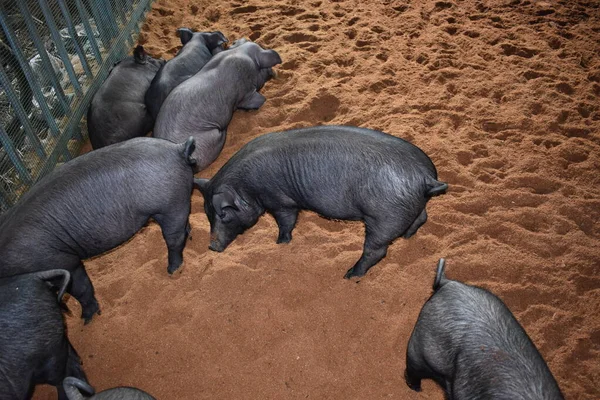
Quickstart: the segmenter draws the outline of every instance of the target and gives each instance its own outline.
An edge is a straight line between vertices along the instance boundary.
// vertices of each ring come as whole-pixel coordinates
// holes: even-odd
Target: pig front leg
[[[101,312],[96,298],[95,298],[93,286],[82,263],[72,271],[71,275],[72,281],[69,293],[78,300],[82,308],[82,316],[85,324],[88,324],[96,313],[100,314]]]
[[[282,210],[274,211],[273,214],[278,225],[279,229],[279,233],[278,238],[276,244],[289,243],[292,239],[292,230],[294,229],[297,219],[298,213],[298,209],[286,209]]]
[[[173,274],[183,263],[183,252],[189,233],[188,228],[189,224],[188,220],[189,212],[189,205],[188,203],[187,212],[179,210],[177,214],[157,215],[153,217],[160,226],[168,249],[168,265],[167,270],[169,274]]]
[[[237,108],[247,110],[257,110],[265,103],[266,99],[263,95],[255,91],[254,91],[247,94],[241,102],[239,103]]]

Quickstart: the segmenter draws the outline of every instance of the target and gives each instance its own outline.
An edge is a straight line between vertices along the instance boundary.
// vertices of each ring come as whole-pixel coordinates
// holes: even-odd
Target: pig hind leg
[[[183,264],[183,252],[189,233],[188,227],[190,222],[188,220],[190,208],[188,203],[186,212],[181,208],[176,208],[178,212],[171,214],[160,214],[153,216],[156,222],[160,225],[164,239],[168,249],[168,265],[167,270],[169,274],[173,273]]]
[[[386,256],[389,244],[407,230],[413,220],[400,217],[393,219],[376,219],[365,217],[366,233],[362,256],[355,265],[347,271],[344,277],[348,279],[352,277],[359,277],[365,275],[368,270]]]
[[[403,235],[404,238],[407,239],[413,236],[417,231],[427,220],[427,213],[425,209],[423,209],[421,213],[418,216],[413,222]]]
[[[278,244],[283,243],[289,243],[292,239],[292,230],[294,229],[297,219],[298,213],[298,209],[287,209],[283,210],[280,210],[273,212],[275,218],[279,228],[279,233],[277,241]]]
[[[82,263],[78,267],[74,269],[71,275],[72,281],[69,293],[78,300],[82,308],[82,317],[86,324],[90,322],[94,314],[100,314],[99,306],[94,294],[94,289],[92,284]]]

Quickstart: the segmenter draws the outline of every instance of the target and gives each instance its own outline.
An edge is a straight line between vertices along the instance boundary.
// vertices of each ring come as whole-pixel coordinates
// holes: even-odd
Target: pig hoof
[[[85,309],[82,313],[82,319],[84,319],[84,325],[85,325],[89,324],[92,320],[94,315],[96,314],[100,315],[101,313],[100,309],[97,303],[90,309]]]
[[[92,321],[93,317],[94,314],[93,314],[89,316],[82,316],[82,317],[84,320],[84,325],[87,325]]]
[[[278,238],[276,243],[279,244],[285,243],[289,243],[292,239],[291,235],[287,234],[289,235],[280,235]]]
[[[410,376],[409,375],[407,371],[405,371],[405,380],[408,387],[414,391],[419,392],[421,391],[421,381],[420,379],[416,379]]]
[[[345,279],[349,279],[355,277],[360,277],[364,276],[364,273],[362,273],[356,272],[354,267],[353,267],[349,269],[344,276]]]
[[[168,266],[167,271],[169,275],[171,275],[177,271],[180,267],[180,264],[179,266],[175,266],[175,267]]]

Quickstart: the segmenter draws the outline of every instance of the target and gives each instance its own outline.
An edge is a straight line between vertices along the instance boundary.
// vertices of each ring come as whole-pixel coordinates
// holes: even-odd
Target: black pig
[[[408,386],[416,391],[421,391],[421,379],[434,379],[445,391],[448,399],[458,400],[477,399],[554,400],[563,399],[560,389],[545,362],[527,334],[503,302],[496,296],[484,289],[448,279],[444,276],[445,259],[440,259],[433,287],[434,293],[423,307],[408,344],[405,375]]]
[[[86,381],[86,377],[81,367],[81,360],[67,338],[60,303],[70,279],[69,271],[64,270],[48,270],[40,272],[21,275],[0,279],[0,400],[23,400],[31,398],[36,384],[48,384],[56,386],[60,400],[66,400],[66,395],[61,384],[64,378],[71,375]],[[58,301],[49,284],[59,287]]]
[[[63,386],[69,400],[155,400],[155,398],[145,392],[135,388],[129,387],[119,387],[105,390],[99,393],[95,393],[95,390],[90,385],[83,381],[73,377],[69,377],[64,380]],[[82,391],[92,397],[85,397],[81,394],[80,390]]]
[[[153,79],[149,88],[145,95],[145,103],[151,116],[155,119],[164,101],[172,90],[181,83],[188,79],[201,70],[206,63],[210,60],[213,55],[223,51],[223,44],[227,42],[227,38],[219,31],[211,32],[194,32],[186,28],[181,28],[177,30],[183,46],[176,56],[165,64],[161,68]]]
[[[92,147],[96,149],[133,138],[146,135],[152,130],[154,123],[154,118],[149,114],[144,101],[144,96],[157,72],[166,61],[155,59],[147,55],[142,46],[137,46],[134,51],[134,55],[126,58],[115,65],[106,80],[95,94],[88,109],[87,120],[88,133]]]
[[[215,160],[221,151],[225,142],[227,128],[236,109],[259,109],[266,100],[258,91],[272,74],[271,68],[275,65],[281,63],[281,57],[273,50],[264,50],[258,44],[248,41],[241,41],[230,48],[216,55],[196,74],[172,90],[160,109],[153,132],[153,136],[174,141],[179,141],[192,135],[196,138],[197,145],[194,157],[197,161],[196,171],[202,170]]]
[[[356,264],[346,272],[345,278],[363,275],[386,255],[389,244],[398,237],[410,238],[427,219],[425,207],[430,197],[445,192],[447,185],[437,180],[437,171],[428,156],[415,146],[399,138],[375,130],[345,126],[320,126],[268,134],[252,140],[231,158],[210,181],[201,179],[194,181],[206,199],[204,206],[211,225],[211,250],[222,251],[241,233],[256,223],[259,217],[266,211],[273,214],[279,227],[278,243],[290,242],[299,210],[305,209],[314,211],[327,218],[365,221],[366,233],[363,254]]]
[[[194,139],[190,137],[186,143],[178,144],[155,138],[136,138],[88,153],[74,159],[57,168],[33,186],[19,201],[0,218],[0,277],[59,267],[70,270],[73,281],[69,291],[82,305],[82,317],[88,322],[99,309],[92,285],[81,261],[113,249],[129,239],[152,218],[160,225],[168,250],[168,272],[173,273],[183,263],[183,250],[189,231],[190,198],[193,185],[193,161],[190,157],[194,149]]]

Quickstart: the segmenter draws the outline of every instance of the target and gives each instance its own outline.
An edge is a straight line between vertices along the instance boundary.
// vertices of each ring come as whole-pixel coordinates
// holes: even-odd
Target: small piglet
[[[69,377],[64,380],[63,385],[68,398],[68,400],[154,400],[156,399],[144,391],[131,387],[119,387],[105,390],[99,393],[95,393],[95,389],[85,382],[73,377]],[[81,392],[82,391],[92,397],[84,397]]]
[[[0,277],[4,277],[58,267],[70,270],[73,281],[69,291],[82,305],[82,317],[88,322],[99,309],[92,285],[81,261],[108,251],[127,241],[152,218],[160,225],[168,250],[168,272],[173,273],[183,263],[183,251],[189,231],[190,198],[193,186],[193,161],[194,140],[191,136],[187,142],[179,144],[160,139],[143,137],[133,139],[84,154],[60,166],[39,181],[10,209],[0,217]]]
[[[445,391],[448,399],[458,400],[477,399],[552,400],[563,399],[560,389],[545,362],[527,334],[503,302],[496,296],[484,289],[448,279],[444,276],[445,259],[440,259],[433,287],[434,293],[422,308],[408,345],[405,376],[408,386],[416,391],[421,391],[421,379],[434,379]]]
[[[227,42],[227,38],[219,31],[211,32],[194,32],[186,28],[181,28],[177,30],[183,46],[175,57],[162,66],[152,81],[148,90],[145,95],[145,103],[151,116],[155,119],[158,115],[160,109],[165,99],[174,88],[200,71],[213,55],[223,51],[223,45]]]
[[[250,109],[257,109],[267,100],[257,91],[272,75],[271,67],[282,62],[280,56],[273,50],[264,50],[258,44],[248,41],[241,41],[230,48],[216,55],[206,64],[202,70],[173,89],[163,104],[158,115],[153,133],[154,136],[178,142],[192,135],[196,138],[196,150],[193,157],[197,160],[196,172],[204,169],[215,160],[221,151],[225,142],[227,128],[237,108]]]
[[[144,99],[145,94],[160,67],[166,62],[152,58],[145,53],[143,46],[137,46],[134,51],[134,55],[126,58],[115,65],[102,85],[92,99],[87,115],[87,121],[88,133],[92,147],[96,149],[136,137],[144,136],[152,130],[155,119],[148,113]]]
[[[299,210],[311,210],[327,218],[347,220],[362,220],[367,227],[363,254],[356,264],[346,272],[345,278],[363,275],[386,255],[389,244],[398,237],[410,238],[427,219],[426,204],[431,197],[443,193],[448,185],[438,181],[436,169],[427,155],[417,147],[399,138],[375,130],[346,126],[318,126],[263,135],[249,142],[222,167],[211,180],[197,179],[195,183],[205,198],[204,208],[211,225],[211,250],[222,251],[240,234],[253,225],[265,211],[273,214],[279,227],[278,243],[290,242]]]
[[[70,278],[69,272],[65,270],[47,270],[40,272],[21,275],[0,279],[0,400],[23,400],[31,398],[36,384],[48,384],[56,386],[60,400],[65,400],[66,396],[62,386],[63,379],[67,376],[75,376],[82,380],[87,380],[81,366],[81,360],[67,338],[60,304]],[[58,301],[55,292],[51,287],[58,287]]]

